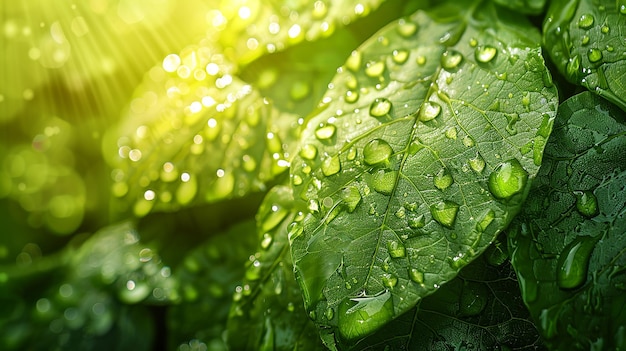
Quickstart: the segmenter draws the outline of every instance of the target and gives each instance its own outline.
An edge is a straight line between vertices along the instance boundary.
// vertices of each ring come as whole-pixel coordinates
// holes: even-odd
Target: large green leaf
[[[305,305],[324,334],[323,338],[330,345],[336,340],[355,342],[410,309],[423,297],[432,293],[484,250],[518,211],[531,179],[536,175],[557,106],[556,93],[541,56],[538,33],[530,26],[503,18],[489,2],[459,5],[449,4],[428,13],[420,11],[385,28],[352,54],[332,82],[316,113],[312,114],[302,135],[300,151],[291,162],[291,179],[296,199],[307,215],[291,228],[290,241],[297,277],[305,297]]]
[[[152,211],[165,210],[170,211],[193,204],[214,202],[224,199],[243,196],[251,192],[265,190],[267,182],[286,169],[289,144],[293,142],[298,119],[291,114],[278,111],[250,85],[236,77],[237,67],[225,60],[222,51],[205,40],[200,46],[191,46],[183,50],[180,55],[172,54],[165,58],[162,65],[152,69],[143,86],[139,88],[121,125],[111,133],[109,145],[110,155],[115,155],[110,161],[114,169],[112,195],[124,199],[123,204],[131,204],[135,215],[142,216]],[[125,212],[127,208],[119,207],[118,212]]]
[[[564,0],[556,0],[551,2],[543,27],[543,40],[552,59],[561,73],[565,75],[571,82],[579,84],[613,102],[626,111],[626,43],[623,29],[626,25],[626,2],[622,0],[578,0],[574,1]]]
[[[286,186],[276,186],[268,193],[257,215],[257,231],[259,235],[260,244],[256,253],[250,256],[243,282],[236,289],[228,323],[228,340],[232,350],[324,350],[314,325],[307,317],[303,304],[301,292],[294,276],[287,235],[287,227],[297,215],[293,210],[294,203],[291,189]]]
[[[544,350],[540,337],[523,303],[513,270],[507,258],[505,245],[498,241],[484,255],[461,270],[456,278],[445,284],[434,294],[423,299],[417,307],[403,315],[357,345],[357,349],[366,350],[411,350]]]
[[[546,0],[493,0],[497,4],[511,9],[512,10],[526,14],[536,15],[542,13],[544,9],[546,4]]]
[[[530,193],[528,203],[519,218],[514,223],[509,234],[512,252],[512,262],[518,275],[523,298],[548,345],[555,350],[622,350],[626,348],[626,293],[626,239],[624,235],[626,227],[626,116],[624,112],[600,98],[587,92],[570,98],[561,105],[552,135],[546,148],[543,164]]]

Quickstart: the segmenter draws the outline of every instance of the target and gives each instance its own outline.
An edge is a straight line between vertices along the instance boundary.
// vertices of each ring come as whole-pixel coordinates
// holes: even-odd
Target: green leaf
[[[626,58],[624,54],[626,50],[623,29],[626,25],[626,3],[622,0],[615,1],[609,0],[594,1],[588,0],[569,1],[565,0],[557,0],[551,2],[543,27],[543,40],[550,56],[561,73],[566,76],[569,81],[581,85],[616,104],[626,111]]]
[[[568,99],[561,105],[552,134],[546,147],[544,162],[532,187],[527,204],[512,226],[509,237],[513,265],[518,275],[523,298],[548,345],[555,350],[586,350],[593,349],[620,350],[626,348],[626,312],[623,307],[626,302],[626,240],[623,235],[626,229],[626,124],[626,114],[601,98],[586,92]]]
[[[290,114],[278,111],[251,86],[236,77],[237,67],[224,60],[223,52],[204,41],[200,46],[191,46],[183,50],[180,55],[172,54],[165,58],[162,65],[152,69],[145,82],[137,91],[128,112],[119,127],[113,129],[108,139],[110,155],[117,155],[108,160],[114,168],[112,194],[122,200],[118,212],[124,213],[129,210],[122,205],[131,206],[135,215],[140,217],[154,211],[172,211],[195,204],[210,203],[225,199],[244,196],[252,192],[264,191],[267,184],[278,174],[284,172],[289,164],[286,160],[297,125],[297,118]]]
[[[224,232],[212,237],[187,254],[185,258],[178,266],[173,269],[172,274],[180,283],[180,291],[181,299],[180,303],[169,307],[166,318],[168,334],[169,349],[176,349],[190,341],[201,342],[217,350],[226,350],[227,346],[223,338],[232,299],[232,292],[241,282],[244,271],[243,265],[247,256],[254,248],[257,242],[256,238],[255,221],[247,220],[233,226]],[[207,316],[210,316],[210,322],[207,322]]]
[[[506,7],[518,13],[522,13],[526,14],[535,15],[541,14],[544,10],[546,4],[546,0],[492,0],[497,4],[501,6]]]
[[[484,255],[461,270],[456,278],[442,286],[440,290],[422,300],[419,306],[404,314],[373,335],[365,339],[355,347],[360,350],[470,350],[543,350],[540,337],[523,303],[512,268],[508,261],[508,257],[502,252],[501,242],[496,242],[498,246],[489,246],[491,253],[499,252],[501,259],[493,260],[493,255]]]
[[[499,18],[496,8],[489,3],[458,7],[451,3],[430,13],[420,11],[381,30],[352,54],[334,79],[318,110],[309,118],[301,139],[301,148],[291,163],[291,180],[299,208],[308,212],[304,219],[296,224],[291,235],[291,249],[298,281],[303,291],[306,306],[325,335],[322,339],[355,342],[412,308],[421,298],[434,292],[486,248],[519,210],[529,184],[537,171],[557,106],[556,93],[541,56],[538,34],[528,25],[514,25]],[[333,310],[333,318],[326,318],[326,310]]]
[[[236,288],[228,324],[229,346],[234,350],[324,350],[314,325],[307,316],[303,305],[301,292],[293,274],[293,267],[290,255],[288,237],[288,226],[297,215],[293,210],[293,196],[290,188],[286,186],[276,186],[268,193],[257,215],[257,231],[260,236],[260,244],[256,253],[250,256],[243,283]]]
[[[304,41],[312,41],[332,35],[338,27],[347,25],[355,20],[366,16],[379,7],[385,0],[372,0],[360,1],[350,0],[328,1],[307,0],[298,2],[290,1],[249,1],[244,3],[229,1],[222,1],[212,10],[207,14],[207,20],[212,26],[209,30],[209,36],[219,38],[220,45],[233,48],[227,53],[232,61],[244,64],[250,62],[266,53],[274,53]]]

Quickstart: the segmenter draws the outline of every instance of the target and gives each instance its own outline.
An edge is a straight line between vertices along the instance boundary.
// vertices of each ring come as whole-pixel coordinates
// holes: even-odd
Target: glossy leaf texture
[[[178,349],[186,345],[211,345],[211,350],[227,350],[227,345],[223,337],[232,299],[232,292],[240,284],[245,271],[243,266],[247,256],[255,247],[257,243],[255,222],[251,220],[243,221],[212,237],[186,254],[184,259],[172,270],[172,274],[179,282],[181,299],[178,303],[168,307],[166,320],[168,325],[168,337],[169,349]]]
[[[297,279],[303,291],[307,310],[321,329],[326,343],[343,342],[354,343],[414,307],[420,299],[434,292],[486,248],[519,210],[531,179],[536,175],[557,106],[556,92],[541,56],[538,34],[531,27],[499,17],[499,10],[490,3],[476,2],[462,8],[451,2],[429,12],[418,11],[413,15],[390,24],[353,52],[332,82],[318,109],[308,118],[298,153],[291,162],[291,181],[299,208],[307,215],[292,228],[290,238]]]
[[[514,0],[512,1],[508,0],[492,0],[497,4],[501,6],[506,7],[514,11],[519,12],[526,14],[535,15],[541,14],[544,10],[546,6],[546,0]]]
[[[515,275],[506,255],[506,246],[497,240],[482,257],[474,261],[460,271],[458,276],[451,281],[443,285],[439,291],[423,299],[418,306],[403,315],[357,345],[355,349],[372,351],[379,350],[546,350],[522,300]]]
[[[306,314],[303,304],[301,292],[294,276],[288,241],[288,227],[298,215],[294,210],[292,192],[288,186],[276,186],[267,195],[257,214],[257,231],[259,235],[259,243],[256,253],[250,255],[242,284],[235,289],[228,325],[228,343],[231,350],[324,350],[315,327]]]
[[[578,0],[574,1],[559,0],[551,2],[543,27],[543,40],[549,54],[559,70],[569,81],[581,85],[616,104],[626,111],[626,36],[623,29],[626,25],[626,3],[622,0],[615,1],[609,0],[594,1],[590,0]]]
[[[0,294],[9,314],[2,313],[0,335],[1,347],[8,350],[41,349],[53,348],[63,350],[86,349],[102,350],[113,349],[127,349],[150,350],[154,329],[154,324],[148,310],[139,303],[160,304],[171,303],[178,300],[178,285],[168,266],[164,265],[158,254],[151,246],[141,243],[134,224],[125,222],[102,229],[92,236],[78,248],[74,249],[70,247],[56,256],[46,256],[9,268],[2,267],[3,278],[0,284]]]
[[[550,349],[557,350],[588,350],[592,349],[619,350],[626,348],[626,311],[623,307],[626,303],[626,240],[623,235],[626,227],[626,117],[624,112],[601,98],[586,92],[566,100],[561,106],[544,155],[544,162],[532,187],[527,204],[508,232],[513,265],[518,275],[522,296]]]
[[[264,54],[278,52],[304,41],[312,41],[331,36],[336,29],[349,24],[357,19],[365,17],[378,8],[385,0],[368,0],[364,1],[346,0],[333,1],[325,0],[308,0],[295,2],[287,1],[264,1],[260,0],[246,1],[216,1],[215,8],[207,13],[207,20],[211,26],[207,35],[218,37],[221,45],[230,48],[226,53],[231,60],[243,64],[251,62]]]
[[[199,45],[187,47],[178,54],[167,55],[161,66],[154,67],[146,77],[146,81],[137,91],[128,112],[119,127],[113,129],[108,139],[110,162],[114,168],[112,193],[140,217],[154,211],[171,211],[196,204],[209,203],[266,190],[266,183],[286,170],[289,144],[294,142],[297,118],[289,113],[279,111],[253,87],[237,77],[237,67],[225,60],[221,49],[206,40]],[[124,212],[126,208],[120,207],[118,212]]]

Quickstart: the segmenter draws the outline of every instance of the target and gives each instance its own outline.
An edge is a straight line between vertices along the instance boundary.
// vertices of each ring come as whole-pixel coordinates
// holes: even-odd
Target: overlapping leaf
[[[602,99],[587,92],[568,99],[561,105],[552,135],[546,148],[544,162],[530,193],[528,203],[520,217],[516,219],[509,234],[512,252],[512,262],[518,275],[523,298],[541,332],[552,350],[587,350],[591,349],[620,350],[626,348],[626,294],[626,240],[623,234],[626,228],[626,115],[621,110]]]
[[[289,249],[287,229],[297,214],[293,211],[293,196],[290,188],[285,186],[277,186],[269,192],[259,210],[257,217],[257,230],[260,235],[260,243],[257,253],[250,256],[243,284],[236,289],[228,323],[230,348],[238,350],[324,350],[313,323],[309,320],[304,309],[301,292],[295,280]]]
[[[296,199],[308,214],[291,229],[291,246],[297,277],[305,297],[305,304],[317,324],[323,327],[323,338],[328,345],[338,341],[355,342],[413,307],[421,298],[434,292],[476,256],[481,253],[518,211],[527,189],[527,181],[536,174],[556,109],[556,93],[542,59],[538,34],[528,25],[515,25],[498,17],[497,9],[488,3],[473,3],[461,9],[451,3],[427,13],[420,11],[385,28],[352,54],[333,81],[318,110],[309,118],[298,155],[292,161],[291,179]]]
[[[594,1],[590,0],[580,0],[574,1],[559,0],[551,2],[543,28],[544,44],[548,48],[548,52],[562,74],[571,82],[582,85],[591,91],[613,102],[626,111],[626,35],[623,29],[626,25],[626,3],[622,0],[615,1],[609,0]]]
[[[403,315],[357,345],[358,350],[382,350],[386,348],[395,350],[544,350],[539,335],[524,305],[518,289],[514,273],[500,242],[490,247],[490,251],[463,269],[456,278],[442,286],[436,293],[427,297],[414,309]]]

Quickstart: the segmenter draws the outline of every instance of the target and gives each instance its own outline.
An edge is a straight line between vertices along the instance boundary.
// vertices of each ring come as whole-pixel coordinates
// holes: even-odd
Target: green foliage
[[[3,7],[0,66],[0,223],[0,349],[239,350],[626,350],[626,243],[623,238],[626,195],[626,104],[625,1],[504,0],[230,1],[126,1],[45,4],[29,0]]]
[[[624,272],[626,261],[626,242],[623,235],[626,227],[626,201],[624,189],[626,178],[626,114],[606,101],[587,92],[571,97],[560,106],[559,115],[545,152],[543,165],[532,188],[525,209],[510,230],[512,262],[517,272],[523,298],[547,343],[552,349],[585,350],[596,348],[619,351],[625,347],[626,315],[624,310],[626,279]]]

